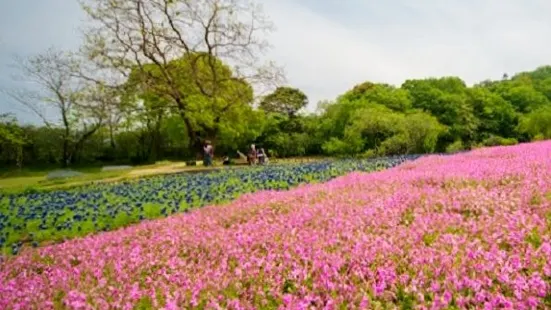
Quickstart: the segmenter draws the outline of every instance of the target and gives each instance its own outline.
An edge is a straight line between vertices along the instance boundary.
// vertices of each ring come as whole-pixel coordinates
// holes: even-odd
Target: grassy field
[[[1,176],[0,181],[0,191],[12,193],[28,190],[46,190],[61,189],[85,184],[95,182],[116,182],[145,176],[163,174],[213,169],[201,166],[187,166],[182,162],[165,162],[161,163],[134,167],[127,169],[112,171],[101,171],[101,167],[85,168],[75,168],[70,170],[78,171],[84,175],[74,177],[55,179],[47,179],[47,174],[53,169],[33,170],[27,169],[19,171],[11,171]]]
[[[137,166],[122,170],[114,171],[102,171],[102,167],[98,166],[90,167],[72,167],[71,170],[77,171],[83,173],[83,175],[75,177],[56,179],[47,179],[47,174],[52,171],[59,168],[26,168],[19,170],[12,169],[0,172],[0,192],[7,193],[15,193],[33,190],[41,191],[48,190],[64,189],[96,182],[118,182],[148,176],[177,173],[205,171],[224,168],[220,162],[215,162],[214,167],[203,167],[201,161],[197,161],[197,166],[187,166],[185,162],[162,161],[154,164]],[[320,160],[323,158],[297,158],[279,159],[271,160],[272,163],[285,163],[308,162]],[[237,160],[235,167],[242,167],[246,162],[242,160]]]

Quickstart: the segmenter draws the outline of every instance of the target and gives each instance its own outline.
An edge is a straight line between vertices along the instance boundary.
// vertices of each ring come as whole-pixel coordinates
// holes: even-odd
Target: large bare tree
[[[25,58],[17,58],[17,66],[20,71],[19,78],[27,84],[27,88],[5,90],[4,92],[17,102],[27,107],[43,120],[44,124],[49,128],[62,127],[61,139],[63,144],[61,157],[64,166],[69,165],[84,143],[100,128],[105,117],[106,106],[113,104],[114,99],[106,92],[106,88],[98,84],[89,82],[80,78],[80,63],[78,58],[69,53],[50,48],[45,52]]]
[[[202,95],[216,101],[223,87],[227,87],[228,80],[235,81],[236,86],[243,82],[250,84],[257,90],[269,90],[283,80],[282,71],[271,63],[261,61],[264,54],[269,45],[265,37],[273,28],[258,4],[250,0],[80,0],[90,19],[90,26],[85,30],[86,42],[84,49],[89,57],[99,63],[102,67],[116,70],[123,77],[140,72],[143,86],[149,90],[167,96],[184,121],[192,145],[198,143],[197,129],[194,125],[192,117],[194,107],[190,102],[190,93],[180,85],[178,75],[185,71]],[[238,100],[226,100],[224,106],[217,106],[215,122]],[[232,75],[220,74],[220,61],[231,66]],[[179,66],[185,64],[188,68],[175,70],[172,65],[176,59],[186,58],[190,61],[179,62]]]

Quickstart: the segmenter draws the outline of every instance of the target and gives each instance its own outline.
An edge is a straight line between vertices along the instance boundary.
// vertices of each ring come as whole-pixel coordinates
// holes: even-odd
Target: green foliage
[[[427,247],[430,247],[433,243],[437,241],[439,237],[439,233],[437,232],[433,232],[431,233],[427,233],[423,235],[422,239],[424,243]]]
[[[150,296],[144,296],[140,298],[134,307],[134,309],[139,310],[147,310],[154,309],[153,302]]]
[[[256,140],[258,146],[263,148],[269,152],[269,155],[279,157],[302,156],[319,153],[316,149],[321,143],[318,144],[316,119],[309,116],[290,116],[278,113],[271,113],[266,116],[262,134]]]
[[[359,157],[365,159],[369,159],[374,158],[378,156],[376,151],[371,149],[360,154]]]
[[[375,150],[378,155],[389,155],[434,152],[439,136],[445,132],[445,127],[440,124],[435,117],[423,112],[411,110],[407,114],[392,110],[380,104],[368,103],[365,108],[357,110],[349,115],[348,121],[344,128],[343,138],[332,137],[322,145],[322,150],[329,155],[352,155],[365,152],[369,150]],[[344,104],[348,104],[346,100]]]
[[[22,167],[23,157],[23,148],[25,144],[25,139],[23,135],[23,130],[16,124],[16,119],[12,117],[8,114],[0,114],[0,157],[11,163],[15,163],[18,167]]]
[[[171,126],[164,129],[171,129],[171,137],[186,135],[186,139],[181,139],[174,143],[182,149],[181,143],[185,140],[190,147],[198,146],[197,136],[213,139],[222,137],[223,147],[234,148],[241,142],[243,136],[254,139],[259,126],[253,126],[252,132],[249,131],[251,120],[256,119],[257,113],[252,109],[253,93],[252,87],[245,81],[234,76],[230,68],[220,60],[203,53],[187,53],[183,57],[173,60],[166,65],[150,64],[135,68],[131,73],[125,85],[125,100],[129,105],[138,107],[142,103],[144,111],[141,116],[148,126],[148,132],[154,131],[158,134],[149,136],[152,144],[159,143],[160,138],[167,135],[161,135],[160,130],[164,118],[170,118]],[[175,123],[175,116],[180,118],[180,124]],[[154,151],[160,147],[155,144],[150,152]]]
[[[399,87],[378,83],[362,82],[332,101],[320,103],[316,114],[296,113],[307,105],[307,96],[297,88],[280,87],[262,100],[257,108],[252,105],[254,96],[252,87],[234,76],[231,68],[220,60],[201,53],[190,53],[171,61],[165,66],[146,64],[131,71],[116,113],[110,116],[117,121],[107,123],[83,142],[78,153],[72,160],[74,164],[131,164],[152,163],[163,159],[196,161],[201,151],[199,142],[205,139],[213,141],[216,157],[237,158],[238,151],[245,154],[252,143],[266,150],[269,156],[284,157],[326,155],[344,157],[370,157],[384,155],[441,152],[457,152],[481,146],[511,145],[521,142],[551,138],[551,66],[544,66],[530,72],[523,72],[504,80],[486,81],[469,88],[460,78],[449,77],[408,80]],[[11,117],[4,115],[0,117],[0,163],[3,167],[57,165],[63,164],[63,128],[20,126]],[[166,75],[173,77],[168,82]]]
[[[482,145],[485,146],[489,147],[496,146],[505,146],[518,144],[518,141],[514,138],[505,138],[498,136],[490,136],[490,137],[482,141]]]
[[[397,288],[399,289],[398,290],[396,298],[397,299],[397,303],[400,307],[401,310],[413,310],[415,307],[415,303],[416,299],[413,293],[406,293],[406,292],[401,286]]]
[[[467,98],[468,89],[463,81],[458,78],[452,77],[445,77],[440,79],[408,80],[401,86],[410,92],[413,107],[428,112],[437,118],[439,122],[449,127],[448,137],[447,140],[452,141],[459,139],[466,141],[472,140],[479,125],[479,121],[475,116],[472,103]]]
[[[385,140],[380,144],[379,149],[379,154],[383,155],[384,154],[388,155],[409,154],[409,142],[410,144],[409,138],[407,134],[397,134]]]
[[[538,108],[549,104],[549,101],[545,95],[537,91],[533,86],[529,85],[520,85],[504,90],[502,94],[501,94],[503,98],[512,104],[519,112],[524,113],[528,112],[533,111]]]
[[[454,142],[446,147],[446,152],[449,153],[453,153],[462,151],[466,149],[462,141],[460,140],[458,140]]]
[[[335,156],[344,155],[351,153],[349,149],[349,144],[337,138],[333,137],[332,137],[322,145],[322,149],[326,154]]]
[[[537,229],[535,228],[529,232],[526,236],[525,238],[526,242],[532,246],[533,246],[534,249],[538,249],[541,245],[543,242]]]
[[[519,131],[527,134],[532,137],[542,136],[545,140],[551,138],[551,106],[544,106],[528,114],[523,116],[519,125]]]
[[[518,123],[518,114],[515,110],[514,106],[497,94],[485,88],[479,87],[475,87],[469,90],[469,99],[472,105],[473,105],[474,113],[480,121],[478,131],[477,140],[482,139],[484,135],[495,135],[505,137],[515,137],[515,129]]]
[[[265,111],[269,113],[278,113],[283,114],[289,116],[293,116],[301,109],[307,106],[308,102],[307,96],[300,90],[296,88],[286,87],[278,87],[275,91],[264,98],[260,103],[260,108]]]
[[[162,206],[161,206],[157,204],[148,203],[144,205],[144,214],[146,218],[153,219],[159,217],[160,217],[161,213]]]
[[[431,153],[435,151],[439,137],[447,131],[446,127],[440,124],[437,119],[429,114],[420,112],[415,112],[405,116],[405,127],[404,134],[408,134],[409,147],[408,152],[417,154],[424,153]]]
[[[402,131],[403,119],[403,115],[398,113],[393,112],[389,109],[380,105],[374,104],[369,107],[355,111],[345,131],[345,136],[348,141],[354,141],[357,148],[354,150],[361,151],[364,147],[371,148],[377,148],[385,140]]]
[[[403,89],[397,88],[387,84],[375,84],[368,82],[366,82],[355,86],[352,90],[345,93],[342,97],[342,99],[352,101],[364,100],[370,102],[382,105],[392,110],[404,112],[411,108],[411,103],[408,92]]]

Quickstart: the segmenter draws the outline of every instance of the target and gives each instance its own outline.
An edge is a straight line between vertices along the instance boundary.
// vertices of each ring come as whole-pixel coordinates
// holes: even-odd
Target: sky
[[[355,85],[365,81],[382,82],[399,85],[407,79],[446,76],[459,76],[469,84],[488,79],[499,79],[505,73],[511,75],[518,72],[532,70],[542,65],[551,64],[551,1],[546,0],[294,0],[257,0],[264,5],[264,11],[276,25],[276,30],[269,39],[273,47],[267,56],[285,68],[288,84],[304,91],[310,99],[309,111],[315,110],[319,100],[332,100]],[[12,77],[17,71],[12,67],[14,55],[28,55],[40,52],[52,46],[64,49],[77,49],[81,41],[79,29],[84,17],[76,0],[0,0],[0,90],[20,87],[21,83]],[[13,112],[23,122],[37,122],[37,118],[0,93],[0,113]]]

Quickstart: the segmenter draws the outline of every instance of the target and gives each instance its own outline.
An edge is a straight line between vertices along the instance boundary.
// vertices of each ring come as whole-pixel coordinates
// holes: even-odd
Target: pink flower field
[[[340,309],[543,309],[551,306],[551,141],[507,147],[488,148],[453,156],[428,156],[389,170],[368,174],[356,173],[321,184],[304,186],[287,192],[263,192],[244,196],[231,204],[206,207],[187,214],[143,223],[123,229],[37,249],[25,249],[21,255],[7,258],[0,264],[0,309],[40,309],[59,308],[82,309]]]

